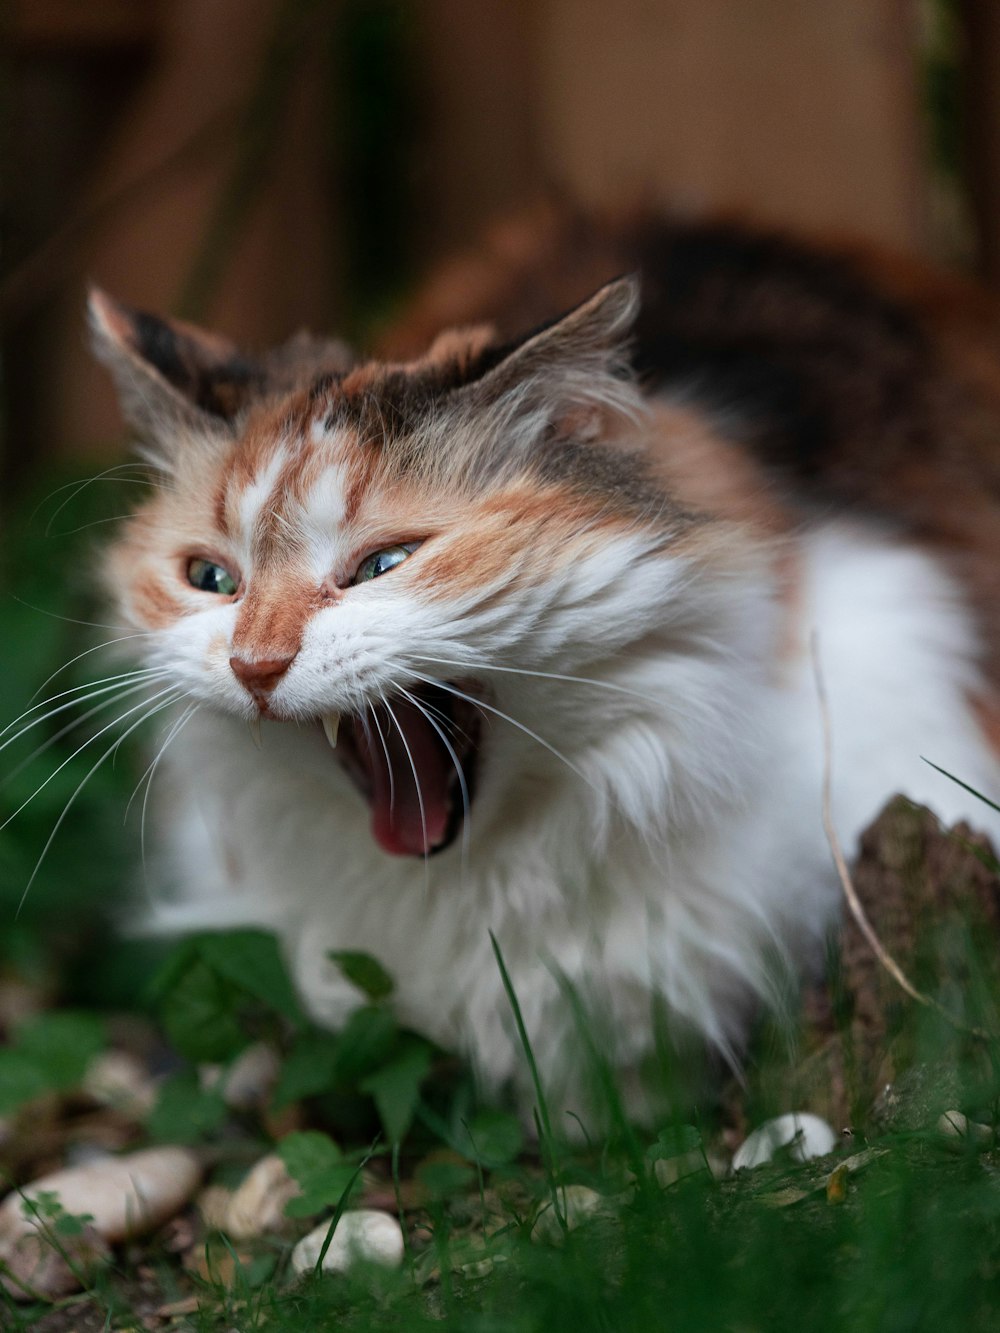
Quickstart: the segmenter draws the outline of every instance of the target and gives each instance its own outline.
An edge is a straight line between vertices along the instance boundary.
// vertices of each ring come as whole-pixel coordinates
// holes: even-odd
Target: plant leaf
[[[396,1058],[361,1083],[361,1090],[373,1096],[387,1138],[391,1144],[400,1143],[409,1128],[419,1099],[420,1087],[427,1075],[431,1062],[431,1047],[418,1039],[412,1039]]]
[[[285,1211],[288,1217],[302,1217],[312,1215],[337,1202],[353,1178],[356,1168],[350,1161],[345,1159],[336,1143],[325,1133],[310,1130],[289,1134],[278,1144],[278,1152],[290,1174],[300,1186],[302,1193],[287,1204]]]
[[[394,981],[378,960],[371,955],[364,952],[347,950],[329,951],[328,956],[339,968],[344,977],[374,1003],[384,1000],[391,994],[394,988]]]

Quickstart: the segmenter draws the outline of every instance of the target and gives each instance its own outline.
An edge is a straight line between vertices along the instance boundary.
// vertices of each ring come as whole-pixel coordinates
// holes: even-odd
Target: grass
[[[536,1092],[537,1146],[507,1108],[479,1106],[468,1071],[395,1022],[391,979],[372,958],[346,953],[336,960],[365,1000],[343,1034],[323,1033],[303,1015],[272,938],[251,930],[193,938],[171,949],[122,941],[110,928],[137,859],[136,801],[125,832],[121,815],[145,767],[137,749],[124,750],[83,788],[18,910],[46,838],[92,760],[70,760],[72,732],[16,773],[31,747],[53,738],[62,719],[54,718],[32,739],[1,753],[0,824],[49,776],[52,780],[0,833],[0,1016],[10,1013],[10,996],[27,991],[38,1012],[22,1023],[4,1017],[8,1040],[0,1050],[1,1167],[12,1182],[21,1182],[87,1132],[116,1125],[130,1143],[178,1141],[195,1145],[213,1179],[229,1184],[274,1145],[303,1191],[290,1207],[292,1233],[240,1244],[189,1219],[186,1244],[168,1229],[121,1249],[89,1275],[87,1290],[53,1306],[0,1297],[0,1327],[50,1332],[147,1326],[183,1330],[468,1330],[472,1333],[635,1330],[993,1330],[1000,1316],[1000,1042],[957,1029],[937,1013],[890,992],[884,1041],[899,1065],[891,1098],[879,1097],[875,1068],[853,1044],[856,1017],[850,992],[835,993],[833,1009],[854,1133],[834,1158],[802,1164],[785,1156],[756,1171],[718,1178],[705,1167],[725,1151],[727,1124],[802,1107],[816,1085],[815,1052],[768,1024],[757,1034],[747,1088],[736,1098],[701,1105],[680,1123],[635,1131],[619,1112],[614,1076],[578,998],[568,992],[612,1126],[603,1136],[554,1123],[499,949],[496,956]],[[93,641],[78,620],[101,620],[61,571],[85,568],[93,524],[121,507],[111,482],[78,493],[46,537],[46,514],[14,531],[1,575],[0,640],[19,645],[6,668],[2,726],[23,711],[41,680]],[[997,1032],[999,980],[993,927],[961,917],[931,926],[909,961],[917,983],[971,1027]],[[347,1276],[289,1274],[293,1235],[362,1201],[395,1197],[406,1220],[407,1256],[399,1271],[360,1267]],[[91,1059],[137,1025],[156,1033],[155,1060],[163,1067],[156,1104],[144,1116],[103,1118],[77,1091]],[[236,1113],[196,1070],[235,1062],[248,1044],[264,1041],[278,1056],[277,1082],[263,1104]],[[943,1136],[937,1118],[955,1107],[989,1128],[982,1139]],[[70,683],[103,675],[93,654],[66,673]],[[690,1173],[664,1186],[663,1163],[679,1157]],[[571,1206],[576,1186],[598,1207],[581,1217]],[[536,1219],[548,1209],[558,1217],[542,1241]],[[943,955],[962,964],[942,973]]]

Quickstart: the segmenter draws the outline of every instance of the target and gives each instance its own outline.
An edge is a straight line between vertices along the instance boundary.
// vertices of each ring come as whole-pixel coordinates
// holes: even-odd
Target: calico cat
[[[549,219],[531,233],[504,233],[489,259],[444,272],[393,333],[393,358],[356,361],[345,346],[301,340],[262,359],[245,356],[223,339],[91,296],[92,335],[161,481],[106,554],[105,581],[158,692],[178,710],[158,768],[165,845],[163,924],[179,928],[255,922],[279,931],[312,1013],[335,1028],[363,999],[327,956],[334,948],[369,951],[393,974],[399,1018],[444,1045],[469,1052],[485,1083],[531,1093],[489,936],[496,935],[553,1101],[571,1109],[581,1095],[567,982],[608,1032],[631,1114],[647,1114],[639,1073],[653,1046],[654,1010],[736,1062],[750,1015],[776,992],[774,960],[814,966],[839,899],[821,819],[822,730],[810,641],[823,668],[833,737],[833,817],[845,846],[899,789],[950,819],[988,825],[989,810],[921,760],[923,754],[989,795],[1000,793],[1000,346],[993,312],[975,297],[903,263],[809,245],[729,223],[683,224],[641,220],[615,226]],[[489,321],[424,339],[435,321]]]

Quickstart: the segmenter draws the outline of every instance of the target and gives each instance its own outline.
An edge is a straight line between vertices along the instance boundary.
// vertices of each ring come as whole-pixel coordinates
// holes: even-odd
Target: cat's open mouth
[[[461,685],[425,685],[371,706],[366,714],[322,720],[329,741],[335,745],[337,757],[372,807],[372,834],[383,850],[396,855],[429,855],[443,850],[455,840],[463,826],[475,789],[481,714],[471,701],[452,691],[468,695],[478,687],[462,681]]]

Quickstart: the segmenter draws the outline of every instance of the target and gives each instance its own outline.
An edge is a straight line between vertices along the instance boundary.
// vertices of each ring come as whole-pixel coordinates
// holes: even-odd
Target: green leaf
[[[695,1126],[683,1124],[669,1126],[660,1131],[657,1142],[647,1150],[646,1156],[652,1161],[673,1158],[700,1149],[702,1141],[700,1132]]]
[[[164,1141],[186,1144],[197,1143],[209,1137],[220,1128],[227,1116],[227,1109],[220,1093],[214,1090],[205,1090],[200,1087],[196,1075],[190,1071],[183,1071],[167,1080],[161,1088],[157,1101],[147,1121],[147,1129],[153,1138]]]
[[[471,1142],[472,1156],[484,1166],[490,1168],[508,1164],[518,1156],[523,1146],[524,1136],[520,1121],[512,1114],[495,1110],[482,1110],[468,1123],[467,1132]]]
[[[23,1217],[36,1219],[58,1236],[70,1237],[80,1235],[88,1224],[94,1220],[91,1213],[70,1214],[66,1211],[56,1191],[41,1190],[31,1196],[21,1195],[21,1212]]]
[[[361,1090],[373,1096],[388,1140],[391,1144],[400,1143],[409,1128],[419,1099],[420,1087],[427,1075],[431,1061],[431,1050],[427,1043],[411,1038],[402,1052],[389,1063],[361,1083]]]
[[[334,1083],[354,1085],[385,1063],[398,1037],[398,1029],[395,1018],[387,1009],[367,1006],[354,1010],[338,1037],[334,1075]]]
[[[274,935],[266,931],[247,929],[199,936],[198,945],[202,958],[221,975],[293,1023],[303,1023],[304,1016],[291,982]]]
[[[183,1055],[193,1061],[224,1061],[233,1057],[249,1043],[250,1039],[238,1020],[241,991],[195,954],[191,954],[188,967],[174,977],[170,989],[163,992],[160,1004],[161,1021],[172,1042]]]
[[[272,1098],[274,1108],[279,1109],[295,1101],[329,1091],[333,1085],[337,1059],[338,1038],[332,1034],[308,1029],[295,1042],[286,1058]]]
[[[421,1162],[415,1170],[415,1177],[435,1199],[445,1199],[467,1189],[475,1179],[475,1174],[472,1168],[461,1162],[435,1159]]]
[[[387,999],[394,989],[394,981],[378,960],[364,952],[347,950],[329,951],[327,956],[338,966],[343,976],[352,984],[362,991],[369,1000],[375,1003]]]
[[[68,1089],[79,1085],[90,1061],[107,1044],[104,1024],[94,1015],[69,1011],[42,1014],[22,1024],[16,1031],[16,1049],[39,1069],[52,1089]]]
[[[300,1186],[302,1193],[286,1205],[285,1214],[290,1217],[310,1216],[336,1204],[354,1176],[355,1168],[350,1161],[344,1159],[338,1146],[329,1136],[318,1131],[303,1131],[287,1135],[278,1145],[278,1152],[290,1174]]]
[[[51,1089],[51,1084],[43,1071],[20,1051],[12,1049],[0,1049],[0,1116],[14,1111],[21,1105],[43,1095]]]

